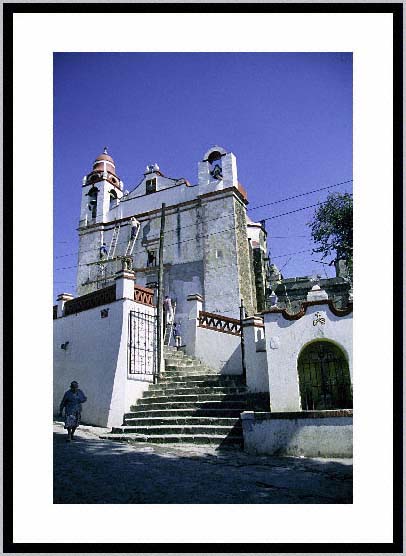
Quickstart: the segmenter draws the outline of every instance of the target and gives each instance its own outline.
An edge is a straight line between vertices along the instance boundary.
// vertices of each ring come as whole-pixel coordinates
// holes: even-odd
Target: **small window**
[[[148,267],[152,266],[156,266],[156,252],[152,250],[148,250],[147,253],[147,265]]]
[[[146,194],[150,194],[151,193],[156,192],[157,182],[156,178],[152,178],[154,179],[147,180],[146,183]]]
[[[88,194],[89,199],[88,208],[90,212],[93,219],[96,218],[97,212],[97,201],[98,189],[94,187],[92,187]]]
[[[117,205],[117,195],[114,190],[111,190],[109,193],[110,197],[109,206],[109,211]]]

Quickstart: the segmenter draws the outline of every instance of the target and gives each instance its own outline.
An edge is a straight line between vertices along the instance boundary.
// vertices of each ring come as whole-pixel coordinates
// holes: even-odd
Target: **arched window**
[[[301,401],[302,410],[324,410],[352,408],[352,391],[351,380],[347,360],[341,349],[330,341],[315,341],[306,346],[302,351],[298,359],[298,370]]]
[[[210,174],[214,179],[218,179],[218,180],[222,179],[222,158],[221,153],[217,151],[213,151],[209,156],[208,159],[207,159],[210,165]]]
[[[88,195],[89,199],[88,208],[91,213],[91,216],[93,219],[96,218],[97,212],[97,201],[98,189],[95,187],[93,187],[89,190]]]
[[[112,189],[109,193],[110,198],[109,203],[109,210],[116,206],[117,202],[117,195],[115,191],[113,190]]]

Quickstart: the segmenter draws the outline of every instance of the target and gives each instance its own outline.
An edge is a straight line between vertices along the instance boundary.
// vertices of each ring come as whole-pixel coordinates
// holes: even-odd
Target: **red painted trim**
[[[336,308],[331,299],[326,300],[307,301],[303,302],[301,308],[297,313],[293,314],[288,313],[285,309],[271,309],[263,311],[261,314],[281,314],[285,319],[290,321],[299,319],[305,315],[308,307],[320,305],[328,305],[331,311],[335,316],[340,317],[347,316],[353,312],[353,305],[351,302],[346,308],[342,309]]]

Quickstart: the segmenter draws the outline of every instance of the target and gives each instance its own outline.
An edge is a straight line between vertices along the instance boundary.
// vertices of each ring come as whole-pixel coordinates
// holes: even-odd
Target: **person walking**
[[[76,381],[71,381],[70,389],[66,391],[61,402],[59,411],[61,418],[63,413],[63,409],[65,409],[65,423],[64,427],[68,432],[67,443],[74,439],[74,434],[80,423],[81,417],[82,403],[86,402],[87,398],[81,390],[80,390]]]

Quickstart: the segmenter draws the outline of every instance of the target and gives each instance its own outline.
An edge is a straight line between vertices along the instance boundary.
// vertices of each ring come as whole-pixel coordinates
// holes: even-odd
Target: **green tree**
[[[319,245],[312,251],[315,253],[322,253],[322,260],[334,254],[334,261],[344,259],[347,263],[349,274],[352,278],[353,260],[353,201],[352,196],[348,193],[330,193],[326,201],[317,208],[313,216],[313,220],[307,224],[311,229],[311,235],[314,242]]]

